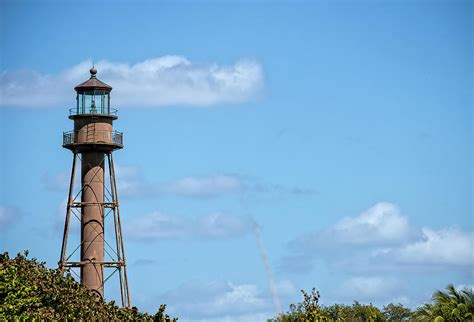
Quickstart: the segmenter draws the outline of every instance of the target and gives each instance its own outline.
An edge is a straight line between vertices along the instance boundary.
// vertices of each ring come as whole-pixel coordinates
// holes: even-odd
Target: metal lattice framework
[[[130,307],[130,299],[124,245],[121,222],[113,156],[111,151],[104,153],[107,159],[108,175],[109,181],[107,186],[106,179],[102,180],[98,174],[98,169],[93,175],[88,182],[82,182],[82,186],[76,194],[74,191],[74,181],[76,173],[76,163],[78,158],[81,162],[85,162],[78,151],[73,151],[73,159],[66,213],[65,223],[59,265],[61,272],[67,271],[71,272],[80,278],[72,268],[81,268],[86,264],[90,264],[99,265],[102,269],[107,268],[113,269],[106,278],[102,277],[101,284],[102,289],[107,281],[118,272],[119,276],[122,306]],[[72,261],[71,259],[83,245],[85,236],[81,236],[81,242],[75,247],[73,251],[68,253],[68,241],[71,217],[71,213],[82,224],[82,207],[92,204],[99,206],[103,222],[105,227],[105,220],[111,213],[113,217],[115,246],[114,248],[104,237],[104,230],[99,231],[94,226],[95,238],[101,238],[104,244],[104,251],[107,255],[109,260],[105,261],[97,261],[93,259],[86,261]],[[84,190],[95,179],[100,180],[104,188],[104,198],[103,202],[84,202],[79,199]],[[103,167],[105,158],[103,158],[99,166]],[[93,168],[91,164],[87,164],[91,168]]]

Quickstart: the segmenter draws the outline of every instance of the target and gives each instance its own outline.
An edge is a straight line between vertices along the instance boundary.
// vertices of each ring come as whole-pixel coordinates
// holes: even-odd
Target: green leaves
[[[361,304],[355,300],[352,306],[347,305],[335,304],[328,307],[319,305],[320,293],[313,288],[310,293],[307,293],[303,290],[301,290],[303,297],[303,302],[290,305],[290,311],[285,314],[280,314],[277,318],[269,321],[286,322],[326,321],[359,321],[363,322],[368,321],[385,321],[384,314],[377,308],[371,304],[367,305]],[[393,322],[397,320],[389,320]]]
[[[44,264],[34,259],[26,259],[29,252],[25,251],[24,255],[19,254],[11,260],[8,253],[0,254],[0,320],[23,320],[27,319],[54,320],[61,320],[65,319],[74,320],[82,319],[87,320],[124,320],[163,321],[174,321],[178,319],[172,319],[164,312],[166,305],[161,305],[155,316],[140,312],[135,308],[120,308],[112,301],[108,303],[102,300],[96,300],[92,293],[78,283],[69,275],[64,277],[58,269],[47,269]]]
[[[290,310],[285,314],[281,314],[275,319],[268,321],[285,322],[328,321],[417,321],[433,321],[437,322],[452,321],[474,321],[474,294],[472,288],[465,288],[459,291],[451,284],[447,286],[446,291],[437,291],[433,294],[431,303],[427,303],[416,309],[414,313],[409,309],[400,304],[389,304],[383,307],[382,311],[371,304],[365,305],[355,301],[351,306],[347,305],[335,304],[328,307],[319,305],[320,293],[313,288],[309,294],[302,290],[303,298],[303,302],[296,304],[290,304]]]
[[[465,288],[459,292],[452,283],[446,287],[446,291],[442,291],[438,290],[433,294],[431,303],[427,303],[417,309],[414,315],[415,320],[420,321],[473,321],[474,311],[474,296],[472,288]]]
[[[391,303],[383,307],[383,311],[382,312],[386,321],[406,321],[410,318],[412,314],[411,310],[405,307],[401,304],[393,304]]]

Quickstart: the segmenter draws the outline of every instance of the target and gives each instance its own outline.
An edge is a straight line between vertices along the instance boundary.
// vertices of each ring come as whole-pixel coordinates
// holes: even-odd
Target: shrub
[[[24,255],[19,254],[14,258],[10,258],[8,253],[0,254],[0,320],[25,319],[42,319],[51,320],[68,319],[75,320],[79,319],[88,320],[138,320],[163,322],[168,321],[174,321],[178,319],[171,319],[165,312],[166,305],[161,305],[158,311],[154,316],[139,312],[137,308],[119,308],[114,301],[107,302],[96,298],[93,293],[75,281],[71,275],[64,276],[58,269],[47,269],[44,262],[38,262],[35,258],[27,259],[28,253],[26,250]]]

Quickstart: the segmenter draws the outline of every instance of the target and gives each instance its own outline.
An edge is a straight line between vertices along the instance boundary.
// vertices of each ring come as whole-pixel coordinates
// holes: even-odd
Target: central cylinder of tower
[[[81,261],[83,264],[81,267],[81,284],[103,296],[103,265],[101,264],[104,260],[104,217],[103,213],[104,191],[104,153],[96,151],[91,152],[82,152],[82,185],[83,189],[82,194],[82,207],[81,238],[82,242],[81,249]]]

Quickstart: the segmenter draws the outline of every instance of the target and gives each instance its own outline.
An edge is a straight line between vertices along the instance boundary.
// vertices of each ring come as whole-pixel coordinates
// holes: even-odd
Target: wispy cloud
[[[151,183],[147,181],[139,167],[128,165],[117,165],[116,169],[118,192],[121,197],[147,197],[161,195],[175,195],[179,196],[200,198],[215,197],[223,194],[240,192],[244,187],[244,183],[241,177],[234,175],[219,174],[203,176],[188,176],[179,178],[170,182],[158,183]],[[40,180],[45,189],[53,191],[66,191],[69,185],[70,175],[65,171],[54,174],[45,173]],[[80,178],[76,178],[76,182],[75,190],[79,189]]]
[[[189,176],[178,178],[172,181],[159,183],[153,182],[149,182],[143,175],[140,168],[133,166],[117,166],[117,179],[118,191],[122,197],[137,197],[142,198],[168,195],[172,195],[184,197],[203,198],[207,198],[220,196],[226,194],[239,192],[244,188],[242,180],[239,176],[234,175],[218,174],[202,176]]]
[[[287,186],[266,182],[258,178],[239,174],[227,173],[220,173],[204,175],[193,175],[180,177],[166,182],[152,182],[147,179],[140,167],[133,165],[116,165],[117,185],[117,191],[120,198],[151,199],[169,196],[188,198],[198,198],[202,199],[222,197],[231,195],[237,198],[246,207],[249,202],[273,201],[290,197],[310,197],[318,194],[314,189],[296,186]],[[40,180],[44,189],[52,191],[61,191],[66,193],[69,186],[70,174],[65,171],[54,174],[44,173]],[[76,173],[76,178],[74,182],[74,191],[78,192],[80,188],[80,173]]]
[[[252,231],[254,223],[250,217],[217,213],[204,216],[191,218],[180,216],[173,216],[157,212],[134,217],[128,220],[124,226],[127,237],[134,239],[150,240],[167,239],[195,239],[199,240],[236,238],[247,234]]]
[[[169,195],[184,197],[199,198],[210,198],[230,194],[247,193],[246,197],[257,196],[275,196],[280,197],[285,195],[300,196],[307,196],[315,194],[315,190],[296,186],[287,187],[282,185],[263,182],[257,178],[236,174],[229,174],[221,173],[205,175],[195,175],[180,177],[167,182],[151,182],[146,179],[140,167],[132,165],[117,165],[116,168],[118,191],[120,197],[141,198],[146,198]],[[40,180],[45,189],[55,191],[67,191],[71,174],[64,171],[56,174],[45,173]],[[75,185],[75,190],[78,191],[80,183],[80,178],[76,176]]]
[[[146,184],[146,182],[134,181],[137,188],[141,185],[149,192],[164,195],[168,194],[186,197],[203,198],[215,197],[228,194],[244,193],[263,196],[263,195],[272,196],[293,195],[301,196],[314,194],[314,190],[298,187],[286,187],[282,185],[267,183],[254,178],[237,174],[211,174],[213,175],[190,176],[179,178],[169,182],[160,184]],[[136,189],[144,191],[144,189]]]
[[[175,105],[192,106],[210,106],[223,103],[237,103],[250,100],[258,96],[263,87],[264,81],[263,69],[260,63],[253,60],[239,60],[234,65],[202,64],[194,63],[182,56],[171,55],[148,59],[134,64],[107,61],[103,60],[96,63],[99,78],[114,87],[112,100],[113,104],[122,107],[155,107]],[[0,75],[0,106],[39,107],[61,106],[74,103],[73,87],[89,77],[88,70],[92,65],[92,61],[85,61],[54,74],[47,74],[32,70],[2,71]],[[17,93],[29,93],[21,96]]]

